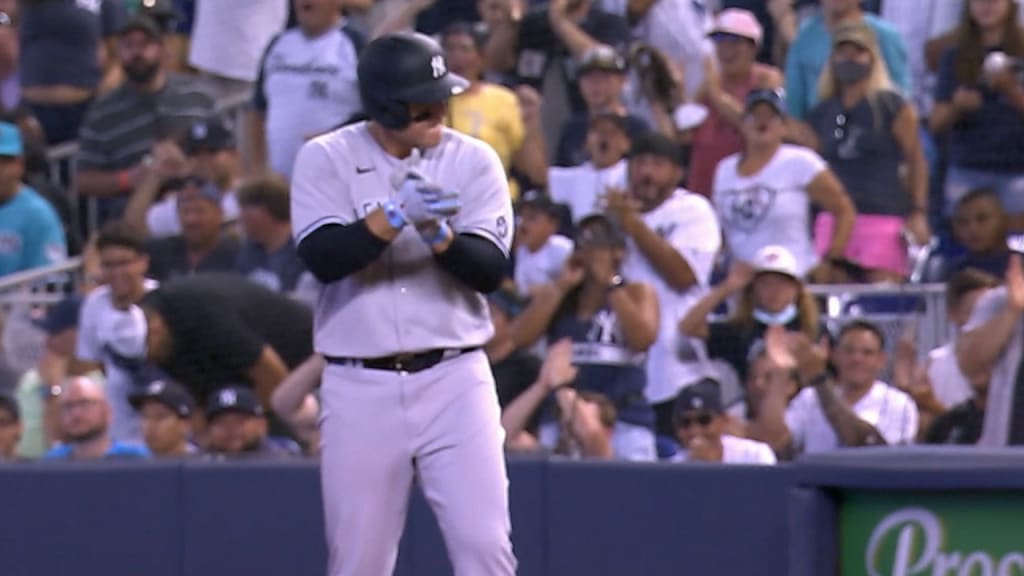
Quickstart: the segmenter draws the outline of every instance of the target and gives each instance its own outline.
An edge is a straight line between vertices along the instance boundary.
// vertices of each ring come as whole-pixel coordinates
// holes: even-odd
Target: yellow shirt
[[[480,139],[490,145],[496,152],[507,172],[510,166],[513,156],[523,144],[525,130],[523,125],[517,97],[512,91],[502,86],[488,83],[481,83],[472,90],[454,97],[450,100],[448,124],[453,129]],[[514,182],[509,181],[513,200],[518,198],[518,190]]]

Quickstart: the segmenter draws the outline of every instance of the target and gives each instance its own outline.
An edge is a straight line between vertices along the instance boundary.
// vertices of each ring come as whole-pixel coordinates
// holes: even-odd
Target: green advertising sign
[[[842,576],[1024,576],[1024,493],[942,493],[846,492],[840,499],[840,563]]]

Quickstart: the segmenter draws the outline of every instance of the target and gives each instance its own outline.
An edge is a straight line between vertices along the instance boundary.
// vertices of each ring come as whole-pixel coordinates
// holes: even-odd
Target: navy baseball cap
[[[209,151],[213,152],[235,148],[236,144],[234,132],[223,115],[215,115],[193,123],[184,139],[183,151],[190,156],[203,151]]]
[[[124,35],[134,31],[141,31],[151,39],[159,40],[163,36],[163,31],[158,23],[154,18],[147,14],[141,13],[137,13],[130,17],[119,30],[119,35]]]
[[[723,412],[719,381],[709,378],[705,378],[685,388],[678,394],[673,411],[676,417],[688,412],[703,411],[718,414]]]
[[[57,303],[49,308],[45,316],[39,319],[33,320],[34,324],[48,334],[46,335],[52,336],[69,329],[77,327],[82,303],[82,298],[76,295],[72,295]]]
[[[613,47],[605,45],[598,45],[585,53],[581,58],[577,74],[582,75],[591,71],[601,70],[620,74],[624,74],[627,70],[627,63],[624,57],[616,51]]]
[[[20,421],[20,409],[17,400],[13,396],[6,392],[0,392],[0,408],[4,408],[8,410],[14,419],[16,421]]]
[[[762,103],[766,103],[772,106],[779,115],[786,116],[786,107],[784,90],[778,89],[757,89],[750,92],[747,96],[744,109],[747,113],[756,105]]]
[[[534,208],[556,219],[560,218],[561,214],[560,210],[557,204],[553,201],[549,195],[539,190],[530,190],[522,194],[517,204],[517,210],[521,210],[524,208]]]
[[[217,391],[209,397],[205,411],[207,420],[214,420],[217,416],[227,413],[239,413],[254,416],[264,416],[263,408],[255,394],[250,388],[239,386],[228,386]]]
[[[686,159],[682,148],[675,140],[656,131],[649,131],[640,135],[633,139],[629,155],[631,157],[643,155],[650,155],[659,156],[667,159],[680,166],[686,167]]]
[[[626,246],[626,238],[617,224],[604,214],[600,213],[594,213],[586,216],[578,222],[576,229],[575,242],[577,246],[586,245],[605,247],[612,246]]]
[[[171,380],[163,379],[153,381],[140,390],[136,391],[129,395],[129,402],[136,410],[140,410],[146,402],[157,402],[166,406],[176,413],[181,418],[189,418],[193,413],[196,405],[190,393],[180,384]]]

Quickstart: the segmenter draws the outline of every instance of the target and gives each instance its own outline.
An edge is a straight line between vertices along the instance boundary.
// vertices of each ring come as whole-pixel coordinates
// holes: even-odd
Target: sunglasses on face
[[[714,415],[706,412],[680,416],[678,422],[680,427],[685,429],[691,427],[696,424],[702,427],[706,427],[710,425],[714,418]]]

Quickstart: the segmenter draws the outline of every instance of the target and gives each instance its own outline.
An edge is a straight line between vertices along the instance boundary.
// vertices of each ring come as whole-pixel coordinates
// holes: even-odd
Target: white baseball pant
[[[508,482],[503,449],[504,436],[493,376],[484,352],[472,351],[413,374],[334,364],[326,366],[321,389],[321,477],[329,555],[329,576],[389,576],[393,573],[414,477],[418,482],[439,523],[456,576],[513,576],[518,565],[512,551],[508,505]]]

